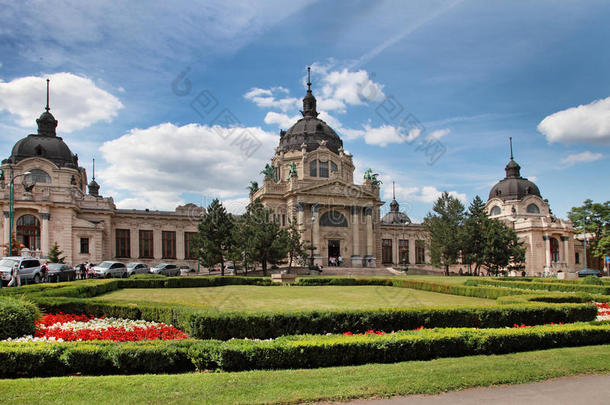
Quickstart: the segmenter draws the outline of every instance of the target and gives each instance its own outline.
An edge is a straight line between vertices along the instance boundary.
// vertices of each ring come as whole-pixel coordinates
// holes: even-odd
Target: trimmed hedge
[[[597,309],[594,305],[580,304],[541,304],[486,306],[403,308],[394,308],[370,310],[276,312],[251,313],[207,311],[193,307],[146,303],[136,304],[56,297],[37,300],[41,308],[45,312],[83,313],[99,316],[103,315],[122,318],[151,320],[171,324],[183,330],[194,338],[227,340],[233,338],[255,338],[262,339],[273,338],[284,335],[339,333],[347,331],[362,332],[372,329],[381,330],[413,329],[422,326],[427,328],[450,327],[466,327],[489,328],[511,326],[516,323],[539,324],[554,322],[568,323],[594,320],[597,314]]]
[[[35,331],[35,320],[39,318],[40,314],[38,308],[30,302],[22,298],[4,297],[0,297],[0,340],[28,335],[33,335]]]
[[[610,295],[610,286],[604,286],[586,285],[579,283],[563,283],[541,282],[527,282],[515,281],[511,282],[496,280],[471,280],[466,280],[465,285],[470,286],[486,285],[493,286],[501,286],[519,289],[542,290],[550,291],[571,292],[583,292],[595,294]],[[510,287],[506,285],[510,283]]]
[[[0,343],[0,377],[53,376],[77,373],[90,374],[174,373],[196,370],[214,370],[234,371],[258,369],[288,369],[355,365],[370,363],[390,363],[404,361],[475,355],[501,354],[561,347],[607,344],[610,340],[610,324],[577,324],[573,325],[502,329],[441,329],[399,332],[394,334],[350,336],[337,335],[315,336],[288,336],[269,341],[243,340],[237,339],[225,342],[188,340],[178,341],[126,342],[12,343]]]

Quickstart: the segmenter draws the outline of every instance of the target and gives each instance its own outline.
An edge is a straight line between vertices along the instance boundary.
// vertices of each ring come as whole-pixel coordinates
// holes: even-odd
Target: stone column
[[[311,225],[313,228],[313,239],[312,243],[316,250],[314,250],[314,265],[319,265],[324,266],[325,262],[324,264],[320,252],[322,251],[322,247],[320,244],[319,216],[319,204],[315,203],[316,204],[311,204],[311,211],[313,220]]]
[[[4,219],[3,223],[4,229],[3,236],[4,238],[3,243],[8,245],[10,236],[9,233],[9,227],[10,227],[9,223],[9,219],[10,215],[9,211],[4,211]]]
[[[182,230],[176,230],[176,259],[179,260],[184,260],[185,258],[185,238],[184,231]]]
[[[159,228],[155,227],[154,229],[153,227],[153,253],[154,259],[158,261],[162,259],[162,230]]]
[[[49,244],[49,227],[50,213],[41,213],[42,222],[41,225],[41,256],[45,257],[44,256],[48,255],[50,247]]]
[[[305,214],[304,210],[305,208],[305,204],[301,202],[298,202],[295,206],[297,222],[297,226],[298,228],[301,232],[301,238],[304,239],[305,237],[304,232],[306,228],[305,223]]]
[[[545,242],[545,269],[550,269],[551,267],[551,256],[550,241],[551,237],[547,235],[543,235],[543,239]]]
[[[373,212],[373,207],[365,207],[364,211],[366,226],[366,240],[367,238],[366,247],[366,254],[365,259],[366,267],[376,267],[376,262],[374,254],[374,245],[373,222],[372,216]]]
[[[563,270],[572,274],[575,270],[570,267],[569,243],[570,237],[568,236],[561,236],[561,240],[563,244],[564,249],[563,256],[563,261],[565,264],[565,270]]]
[[[360,237],[359,214],[362,207],[356,206],[352,206],[350,210],[351,214],[352,224],[352,243],[353,241],[351,260],[351,267],[362,267],[362,258],[360,254],[360,244],[359,235]]]
[[[140,253],[139,250],[139,231],[137,228],[131,227],[130,229],[129,227],[130,235],[130,257],[133,258],[139,258]]]

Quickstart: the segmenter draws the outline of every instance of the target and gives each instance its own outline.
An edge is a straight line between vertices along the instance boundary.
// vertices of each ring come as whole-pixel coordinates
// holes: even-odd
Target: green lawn
[[[436,293],[410,289],[380,286],[275,286],[271,287],[257,286],[234,286],[199,288],[131,289],[123,289],[95,298],[95,299],[137,302],[147,301],[190,305],[226,311],[252,311],[281,310],[290,311],[314,309],[368,309],[394,307],[407,307],[433,305],[493,305],[496,301],[485,299]]]
[[[478,356],[399,363],[301,370],[257,371],[234,373],[194,373],[175,375],[152,375],[44,378],[0,380],[0,396],[3,404],[72,404],[81,403],[114,404],[118,402],[129,404],[143,403],[162,404],[280,404],[320,401],[338,401],[356,398],[382,397],[413,394],[430,394],[473,387],[506,384],[515,384],[588,373],[610,373],[610,345],[555,349],[497,356]]]

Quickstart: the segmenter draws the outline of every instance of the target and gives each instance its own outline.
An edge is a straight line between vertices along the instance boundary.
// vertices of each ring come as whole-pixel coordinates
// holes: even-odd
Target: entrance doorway
[[[40,249],[40,223],[38,219],[32,215],[27,214],[20,217],[17,221],[17,228],[16,233],[17,241],[22,244],[26,247],[31,250],[36,250]]]
[[[340,241],[338,240],[329,240],[328,243],[328,257],[329,265],[337,265],[338,263],[338,258],[340,255]]]

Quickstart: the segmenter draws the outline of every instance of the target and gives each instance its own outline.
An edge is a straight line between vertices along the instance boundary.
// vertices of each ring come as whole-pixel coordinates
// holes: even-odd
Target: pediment
[[[312,195],[339,196],[342,197],[356,198],[360,197],[377,199],[376,195],[366,190],[362,187],[339,180],[330,180],[327,182],[306,187],[295,191],[299,194]]]

